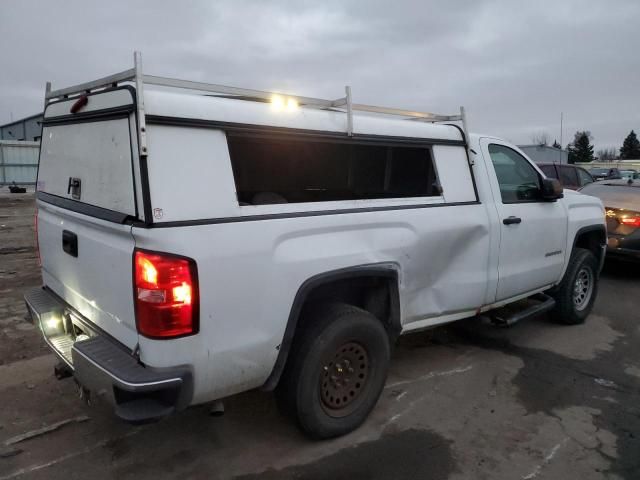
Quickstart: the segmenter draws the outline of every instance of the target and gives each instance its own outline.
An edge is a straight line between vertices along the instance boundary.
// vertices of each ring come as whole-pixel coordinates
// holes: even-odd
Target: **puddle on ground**
[[[433,480],[448,479],[455,466],[449,442],[442,437],[429,431],[411,429],[385,435],[374,441],[360,443],[353,447],[344,449],[308,464],[292,466],[279,470],[271,470],[235,478],[245,480],[258,479],[262,480],[277,479],[290,479],[323,480],[327,479],[374,480],[378,479],[411,480],[422,478]]]

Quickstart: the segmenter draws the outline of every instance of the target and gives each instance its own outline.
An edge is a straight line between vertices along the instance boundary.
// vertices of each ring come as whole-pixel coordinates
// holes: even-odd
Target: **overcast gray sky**
[[[52,80],[54,88],[85,81],[132,67],[132,50],[141,49],[146,73],[332,98],[342,96],[344,85],[352,85],[354,101],[448,113],[465,104],[472,131],[499,135],[517,143],[530,143],[532,134],[541,130],[560,140],[560,111],[564,112],[564,145],[578,128],[592,131],[596,147],[619,147],[630,129],[640,130],[640,0],[485,1],[481,0],[433,1],[188,1],[4,1],[0,9],[0,44],[4,47],[0,60],[0,124],[41,111],[45,81]]]

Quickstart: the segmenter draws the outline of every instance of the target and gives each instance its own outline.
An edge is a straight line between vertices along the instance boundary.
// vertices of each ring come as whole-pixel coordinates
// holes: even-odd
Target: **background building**
[[[36,141],[40,140],[42,128],[42,114],[37,114],[0,126],[0,140]]]
[[[536,163],[555,163],[568,164],[568,153],[566,150],[560,149],[545,145],[517,145],[527,156]]]
[[[10,185],[14,183],[18,185],[34,185],[36,181],[38,163],[39,149],[40,142],[34,141],[0,140],[0,185]]]
[[[33,185],[36,181],[39,149],[42,127],[42,114],[37,114],[0,126],[0,185],[10,185],[14,183],[21,185]]]

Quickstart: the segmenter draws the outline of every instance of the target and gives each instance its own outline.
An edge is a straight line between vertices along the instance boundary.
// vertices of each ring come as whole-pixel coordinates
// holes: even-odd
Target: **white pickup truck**
[[[530,297],[524,310],[494,318],[504,324],[545,311],[565,325],[583,322],[592,308],[606,245],[605,218],[600,200],[560,188],[556,180],[548,179],[518,148],[494,137],[467,134],[464,113],[448,116],[354,104],[348,86],[344,99],[323,100],[143,75],[138,55],[133,69],[94,82],[54,91],[47,89],[37,189],[37,232],[44,285],[25,295],[30,314],[61,361],[60,376],[72,373],[84,392],[111,401],[118,417],[134,423],[154,420],[185,408],[255,388],[275,389],[279,400],[304,431],[317,439],[340,435],[359,427],[373,408],[384,386],[392,347],[398,335],[482,314]]]

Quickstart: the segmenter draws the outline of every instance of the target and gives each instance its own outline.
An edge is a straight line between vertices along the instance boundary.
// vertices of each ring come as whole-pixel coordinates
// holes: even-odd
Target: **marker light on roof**
[[[297,100],[293,98],[289,98],[287,101],[287,110],[292,111],[296,110],[297,109],[299,105]]]
[[[274,95],[271,99],[272,108],[276,111],[281,111],[284,107],[285,103],[284,98],[278,95]]]
[[[299,106],[299,102],[294,98],[286,98],[282,96],[278,95],[273,95],[271,98],[271,102],[272,108],[276,111],[282,111],[286,109],[288,111],[295,111]]]

